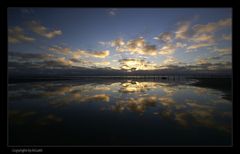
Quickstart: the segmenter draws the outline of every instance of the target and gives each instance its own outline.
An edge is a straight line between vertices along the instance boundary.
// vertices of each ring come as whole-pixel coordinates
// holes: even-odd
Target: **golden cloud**
[[[228,40],[226,41],[232,40],[232,36],[229,34],[230,35],[223,34],[222,36],[223,40]]]
[[[213,35],[205,34],[200,34],[198,35],[194,35],[191,39],[191,41],[198,42],[207,42],[211,43],[215,42],[214,37]]]
[[[176,47],[174,45],[170,44],[168,44],[164,45],[159,51],[159,54],[162,55],[168,55],[172,54],[176,51]]]
[[[187,47],[186,49],[189,49],[185,52],[190,52],[190,50],[197,49],[203,47],[211,46],[214,44],[210,43],[197,43],[199,44],[194,44]]]
[[[233,49],[229,47],[225,48],[215,48],[217,47],[213,48],[213,51],[215,51],[219,53],[221,55],[226,55],[231,54],[232,50]]]
[[[206,59],[200,58],[201,59],[197,59],[196,62],[197,65],[200,65],[209,63],[210,62]]]
[[[71,52],[71,49],[69,48],[63,47],[56,45],[55,46],[49,47],[48,50],[63,54],[67,54]]]
[[[230,27],[232,24],[232,19],[230,18],[226,18],[228,19],[224,19],[217,21],[219,22],[215,22],[209,23],[205,25],[198,24],[193,26],[193,30],[194,30],[196,34],[208,33],[212,33],[220,29],[221,28],[226,27]]]
[[[26,35],[24,32],[24,31],[21,27],[17,26],[16,27],[10,28],[8,30],[8,41],[9,43],[13,43],[28,42],[33,42],[35,39]]]
[[[176,35],[175,38],[178,39],[185,39],[189,37],[187,36],[190,25],[190,22],[186,21],[184,22],[182,22],[178,23],[178,27],[179,26],[176,31],[176,33],[175,31]]]
[[[104,58],[108,56],[109,56],[109,51],[107,50],[103,51],[89,52],[91,51],[82,50],[78,49],[77,51],[73,52],[72,53],[73,58],[78,58],[82,56],[86,56],[98,58]]]
[[[185,49],[191,50],[214,45],[215,41],[216,43],[216,39],[213,33],[223,28],[230,27],[232,24],[232,19],[230,18],[226,18],[228,19],[223,19],[216,22],[214,22],[206,24],[197,24],[193,26],[190,29],[190,22],[183,22],[179,23],[179,26],[177,30],[176,31],[176,39],[183,39],[189,42],[193,42],[198,44],[192,44]],[[222,38],[224,40],[229,40],[231,39],[230,37],[232,36],[223,35]]]
[[[118,38],[118,39],[112,41],[111,44],[112,47],[120,47],[124,45],[125,45],[125,43],[123,39],[122,38]]]
[[[162,63],[165,65],[171,65],[179,63],[178,62],[178,61],[175,57],[169,56],[168,55],[167,59],[165,59]]]
[[[73,62],[69,60],[68,61],[65,57],[62,57],[55,59],[58,60],[56,61],[62,64],[67,66],[71,66]]]
[[[106,66],[110,65],[110,62],[106,61],[102,61],[104,62],[95,62],[94,64],[97,66]]]
[[[187,46],[188,45],[180,42],[177,42],[176,45],[177,48],[183,48]]]
[[[155,45],[151,45],[145,42],[144,38],[142,37],[141,37],[125,42],[124,43],[123,39],[117,39],[113,41],[112,41],[111,45],[114,47],[116,47],[116,51],[123,52],[130,52],[132,54],[137,53],[135,54],[148,55],[152,56],[157,55],[157,47]]]
[[[88,52],[87,55],[92,55],[93,57],[100,58],[104,58],[108,56],[109,56],[109,51],[107,50],[103,51],[97,52]]]
[[[131,58],[127,59],[123,59],[119,60],[120,64],[121,64],[121,68],[127,70],[131,71],[138,70],[152,70],[156,69],[156,64],[154,64],[144,60],[145,59],[136,59]]]
[[[40,35],[41,36],[45,37],[49,39],[50,39],[62,34],[62,31],[60,30],[54,30],[50,31],[50,30],[39,23],[40,22],[34,21],[30,21],[28,24],[30,29],[34,32]]]
[[[173,36],[173,34],[169,32],[166,32],[162,33],[158,36],[154,37],[154,39],[168,43],[166,42],[172,42]]]

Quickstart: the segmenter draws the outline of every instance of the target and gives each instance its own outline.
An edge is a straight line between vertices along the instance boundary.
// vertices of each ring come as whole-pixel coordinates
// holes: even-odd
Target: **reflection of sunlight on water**
[[[11,85],[11,88],[9,92],[9,101],[11,105],[10,115],[11,119],[22,122],[26,119],[32,116],[35,116],[36,112],[34,111],[15,111],[14,108],[15,108],[14,104],[20,100],[33,102],[36,100],[42,100],[42,102],[46,103],[55,109],[58,108],[62,108],[76,104],[81,108],[81,104],[94,103],[99,103],[99,111],[110,112],[117,114],[120,112],[129,112],[129,111],[143,114],[147,116],[151,115],[156,118],[160,117],[174,121],[184,127],[190,127],[194,125],[219,129],[219,130],[230,131],[231,128],[229,127],[232,116],[231,115],[231,102],[222,98],[223,92],[212,89],[193,86],[191,84],[187,84],[174,82],[143,82],[130,80],[125,82],[114,82],[106,84],[102,83],[97,83],[81,84],[72,82],[70,83],[37,83],[16,85]],[[64,117],[58,117],[51,113],[42,117],[42,119],[38,120],[41,125],[47,125],[51,123],[58,123],[63,121]],[[224,122],[220,122],[221,117],[223,119],[229,118]],[[227,108],[220,108],[223,104]],[[152,107],[155,110],[147,110]],[[188,95],[181,95],[186,93]]]

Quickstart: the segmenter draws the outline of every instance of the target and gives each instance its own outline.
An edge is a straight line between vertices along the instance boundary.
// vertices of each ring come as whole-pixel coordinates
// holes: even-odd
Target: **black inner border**
[[[154,0],[91,0],[77,1],[79,0],[23,0],[9,0],[1,3],[1,49],[1,101],[1,129],[1,146],[0,151],[15,153],[12,149],[32,149],[32,147],[25,147],[15,148],[7,146],[7,132],[6,128],[7,122],[7,89],[7,80],[8,82],[7,73],[7,18],[7,8],[10,7],[110,7],[108,8],[117,7],[131,7],[138,8],[138,7],[163,8],[208,8],[229,7],[233,9],[233,32],[232,30],[233,38],[232,46],[233,48],[232,56],[233,70],[233,112],[233,147],[207,147],[208,149],[204,147],[197,147],[199,151],[203,152],[207,150],[213,150],[214,153],[219,152],[229,153],[230,152],[240,152],[239,145],[240,145],[239,140],[239,111],[239,92],[238,63],[237,65],[238,59],[239,39],[239,15],[239,11],[238,6],[236,1],[232,0],[204,0],[200,1],[188,0],[172,0],[170,1]],[[71,152],[71,150],[75,150],[79,152],[83,150],[90,150],[90,148],[88,147],[34,147],[35,150],[40,149],[44,152]],[[163,147],[166,152],[172,152],[176,150],[178,153],[178,149],[185,150],[182,152],[189,152],[185,151],[188,147],[181,148],[177,147]],[[189,147],[189,149],[196,151],[195,147]],[[93,150],[100,147],[94,147]],[[114,153],[117,151],[110,151]],[[124,150],[123,152],[129,152]],[[138,149],[141,150],[142,148]]]

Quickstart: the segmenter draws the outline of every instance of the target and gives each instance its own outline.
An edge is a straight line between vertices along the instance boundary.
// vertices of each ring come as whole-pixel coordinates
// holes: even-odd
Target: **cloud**
[[[130,58],[126,58],[128,59],[123,59],[119,60],[120,66],[121,64],[121,69],[130,71],[141,70],[152,70],[156,69],[156,64],[151,63],[143,59],[138,59]]]
[[[35,41],[35,39],[26,35],[24,32],[24,31],[21,27],[17,26],[16,27],[10,28],[8,30],[8,42],[10,43],[14,43],[27,42],[31,42]]]
[[[72,57],[73,59],[77,59],[81,57],[82,56],[82,52],[84,51],[79,50],[78,51],[72,52]]]
[[[176,34],[175,38],[178,39],[184,39],[188,38],[188,31],[190,26],[190,22],[186,21],[184,22],[182,22],[178,23],[178,27],[175,33],[176,33]]]
[[[225,48],[219,48],[215,47],[214,46],[213,51],[215,51],[221,55],[223,56],[224,55],[231,55],[232,50],[233,49],[229,47]]]
[[[27,53],[11,52],[9,52],[8,55],[9,61],[16,61],[21,62],[30,61],[34,62],[35,61],[46,60],[50,59],[55,58],[55,56],[51,54],[41,54]]]
[[[99,41],[98,43],[104,46],[111,46],[111,42],[109,42]]]
[[[33,14],[35,12],[34,9],[30,8],[24,8],[20,9],[21,13],[26,14]]]
[[[109,56],[110,53],[109,50],[99,51],[90,51],[78,49],[74,51],[70,48],[57,45],[55,45],[53,46],[48,48],[49,51],[53,51],[59,53],[70,56],[76,61],[76,59],[77,59],[84,56],[85,57],[91,57],[100,58],[104,58],[108,56]]]
[[[188,45],[180,42],[177,42],[176,45],[177,48],[183,48],[187,46]]]
[[[201,59],[197,59],[196,62],[197,65],[208,64],[209,63],[208,59],[207,59],[199,58]]]
[[[197,43],[199,44],[195,44],[188,46],[186,49],[188,50],[185,52],[189,52],[195,49],[201,48],[204,47],[211,46],[214,44],[208,43]]]
[[[178,61],[175,57],[169,56],[168,55],[167,59],[166,59],[162,62],[164,66],[165,65],[171,65],[179,63],[178,62]]]
[[[41,36],[46,37],[46,38],[51,39],[59,35],[62,35],[62,31],[60,30],[54,30],[50,31],[49,29],[42,25],[38,22],[33,20],[33,21],[28,22],[29,28],[34,32]]]
[[[21,67],[23,68],[19,69],[21,72],[21,69],[34,68],[54,68],[71,67],[72,65],[72,61],[69,60],[64,57],[57,57],[51,54],[39,54],[27,53],[9,52],[9,56],[8,59],[10,66],[17,67]]]
[[[102,51],[90,52],[85,52],[86,55],[92,56],[98,58],[104,58],[110,55],[108,54],[111,53],[107,50]]]
[[[116,11],[119,9],[110,9],[108,12],[109,15],[111,16],[115,16],[116,15]]]
[[[35,66],[40,67],[38,68],[49,69],[59,69],[72,67],[73,62],[69,60],[64,57],[56,57],[52,59],[46,59],[38,63],[37,62]],[[30,59],[27,62],[28,64],[29,62],[31,67],[31,62]]]
[[[111,65],[110,64],[110,62],[106,61],[102,61],[104,62],[94,62],[93,64],[97,66],[102,67],[103,65],[103,67]]]
[[[173,34],[169,32],[164,32],[162,33],[158,36],[154,37],[154,39],[165,42],[166,43],[172,42],[173,38]]]
[[[118,39],[112,41],[111,44],[112,47],[120,47],[125,45],[125,43],[123,39],[122,38],[118,38]]]
[[[170,44],[168,44],[164,45],[159,51],[159,54],[162,55],[168,55],[172,54],[176,51],[176,47],[174,45]]]
[[[187,51],[185,52],[189,52],[196,49],[204,47],[212,46],[214,45],[216,41],[213,34],[196,34],[198,35],[193,35],[190,39],[189,37],[189,41],[195,42],[194,43],[186,47]]]
[[[70,60],[68,60],[64,57],[59,57],[61,58],[56,58],[56,60],[55,61],[65,66],[72,66],[72,63],[74,63]]]
[[[204,25],[205,24],[199,24],[195,25],[192,27],[195,33],[197,34],[208,33],[212,33],[222,28],[226,27],[230,27],[232,24],[232,19],[230,18],[226,18],[228,19],[223,19],[216,22],[209,23]]]
[[[82,59],[78,59],[63,57],[59,57],[55,55],[47,54],[17,53],[19,52],[9,52],[8,61],[8,67],[10,74],[16,75],[23,74],[27,75],[30,74],[61,74],[59,75],[69,73],[72,75],[122,75],[126,74],[126,71],[130,73],[134,73],[135,75],[158,74],[174,74],[179,73],[183,74],[210,73],[220,73],[227,74],[231,73],[232,63],[229,61],[222,61],[220,57],[209,57],[196,60],[193,64],[180,63],[175,57],[169,56],[159,65],[155,63],[152,63],[144,59],[140,59],[128,58],[119,60],[119,67],[116,69],[111,69],[111,67],[106,67],[112,65],[107,61],[93,62]],[[214,58],[215,60],[211,60]]]
[[[57,45],[53,46],[48,48],[49,51],[52,51],[63,54],[69,54],[71,51],[71,49],[66,47],[62,47]]]
[[[138,52],[141,54],[155,56],[153,55],[157,55],[157,49],[156,45],[154,45],[146,44],[143,49],[142,52]]]
[[[232,22],[231,18],[225,18],[227,19],[218,20],[220,21],[204,24],[197,24],[191,27],[190,26],[190,22],[180,22],[176,31],[176,35],[175,38],[184,40],[188,42],[195,43],[185,48],[189,50],[196,49],[208,46],[211,46],[215,44],[217,40],[215,37],[215,32],[223,28],[226,28],[231,26]],[[221,37],[225,40],[230,40],[230,36],[223,36]]]
[[[126,44],[127,51],[128,50],[134,52],[144,53],[144,51],[142,51],[145,45],[145,41],[143,37],[138,37],[140,38],[137,38],[133,40],[129,40]]]
[[[72,62],[72,66],[81,67],[90,68],[96,65],[92,62],[84,59],[74,58],[73,58],[68,59]]]
[[[153,45],[146,43],[143,37],[141,37],[125,42],[124,43],[123,39],[117,39],[113,41],[112,41],[111,45],[114,47],[116,47],[116,51],[121,52],[131,52],[129,53],[134,54],[148,55],[152,56],[157,55],[157,49],[156,45]]]
[[[77,51],[72,52],[73,59],[74,58],[78,58],[84,56],[86,56],[98,58],[104,58],[110,55],[109,54],[110,52],[108,50],[100,51],[91,52],[91,51],[82,50],[78,49]]]
[[[190,67],[194,70],[203,70],[207,71],[212,70],[220,70],[229,69],[230,71],[232,63],[229,61],[213,61],[213,59],[220,60],[218,59],[222,57],[218,57],[214,56],[216,57],[199,58],[198,57],[195,61],[195,62],[196,63],[191,66],[187,66]]]
[[[112,10],[110,12],[109,10],[109,14],[113,16],[117,14]]]
[[[215,42],[214,35],[204,34],[200,34],[198,35],[194,35],[191,39],[191,41],[196,42],[203,42],[214,43]]]
[[[225,35],[227,34],[223,34],[222,37],[223,40],[227,40],[228,41],[232,40],[232,38],[231,34]]]

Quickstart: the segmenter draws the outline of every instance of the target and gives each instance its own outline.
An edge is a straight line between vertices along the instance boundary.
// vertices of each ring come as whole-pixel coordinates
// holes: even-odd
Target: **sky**
[[[163,72],[167,70],[171,72],[182,70],[182,72],[229,72],[232,68],[232,12],[231,8],[8,8],[8,54],[9,70],[15,72],[49,72],[49,70],[60,72],[65,72],[70,70],[73,72],[88,72],[92,70],[116,72]]]

